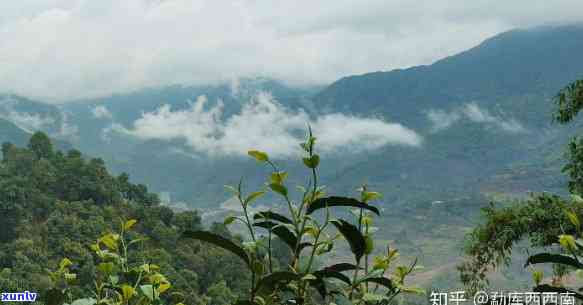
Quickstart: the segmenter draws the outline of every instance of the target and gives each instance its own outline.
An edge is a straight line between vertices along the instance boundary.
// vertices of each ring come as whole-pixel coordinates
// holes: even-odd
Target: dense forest
[[[17,147],[9,143],[2,144],[3,159],[0,165],[0,252],[0,291],[38,291],[41,297],[57,283],[49,276],[65,258],[72,263],[68,268],[76,276],[70,298],[89,297],[99,267],[90,246],[104,234],[118,231],[120,224],[132,219],[140,220],[132,230],[130,238],[143,239],[136,251],[132,251],[128,257],[129,262],[147,262],[159,266],[171,283],[176,294],[167,294],[166,298],[189,304],[226,304],[234,300],[235,295],[246,288],[245,274],[240,263],[232,256],[219,249],[203,246],[197,241],[177,240],[183,231],[201,229],[201,219],[196,211],[174,212],[167,207],[161,206],[156,195],[148,192],[146,186],[132,184],[127,175],[111,176],[101,159],[86,159],[78,150],[71,150],[65,153],[54,149],[50,139],[43,133],[37,132],[31,137],[27,147]],[[222,224],[215,224],[209,230],[226,237],[232,237]]]

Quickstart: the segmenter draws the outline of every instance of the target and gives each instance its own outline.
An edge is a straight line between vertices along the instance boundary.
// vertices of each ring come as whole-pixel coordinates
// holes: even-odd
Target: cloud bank
[[[0,118],[4,119],[11,122],[18,127],[28,133],[33,133],[37,131],[41,131],[49,133],[50,136],[55,138],[67,140],[75,140],[78,138],[79,128],[70,122],[70,114],[65,112],[61,112],[58,119],[47,115],[43,115],[36,113],[20,112],[11,110],[11,111],[2,113],[0,111]]]
[[[136,137],[143,140],[183,140],[195,153],[202,153],[212,156],[231,156],[246,155],[249,149],[259,149],[267,152],[274,157],[283,158],[296,155],[300,152],[299,143],[303,141],[308,122],[318,138],[318,150],[324,153],[347,152],[357,152],[376,149],[386,145],[420,146],[422,138],[413,131],[399,124],[386,122],[377,118],[364,118],[340,114],[330,114],[312,118],[303,111],[292,111],[279,104],[269,93],[259,93],[242,107],[240,112],[227,118],[223,118],[223,103],[219,101],[216,105],[207,109],[207,97],[201,96],[188,109],[173,111],[169,105],[164,105],[153,112],[145,113],[128,128],[115,124],[105,130],[106,134],[113,131]]]
[[[25,131],[31,133],[40,130],[44,130],[56,123],[56,119],[50,116],[38,113],[31,113],[20,111],[15,110],[15,105],[19,102],[11,98],[0,98],[0,118],[4,119],[12,123],[21,129]]]
[[[466,119],[472,122],[484,124],[489,127],[493,127],[501,131],[511,133],[523,133],[528,130],[518,121],[512,118],[505,118],[491,114],[488,110],[480,108],[478,104],[474,102],[462,105],[458,108],[451,111],[439,110],[430,110],[426,112],[427,118],[431,123],[433,132],[438,132],[447,129],[462,119]]]
[[[0,118],[4,119],[12,123],[21,129],[29,133],[33,133],[37,131],[42,131],[47,133],[51,136],[56,138],[70,140],[76,140],[78,136],[79,128],[70,122],[70,113],[61,110],[60,112],[50,113],[18,111],[16,106],[20,101],[10,98],[0,98]]]
[[[0,113],[0,117],[11,122],[18,127],[29,133],[36,131],[43,130],[47,128],[55,123],[54,119],[50,117],[32,113],[23,112],[19,112],[11,110],[10,112]]]
[[[91,112],[94,118],[99,119],[107,119],[111,120],[113,117],[111,113],[106,106],[100,105],[98,105],[91,109]]]
[[[68,140],[77,141],[79,137],[79,127],[71,122],[70,119],[71,114],[65,111],[61,111],[60,115],[61,117],[61,121],[56,132],[52,133],[51,136],[61,139]]]
[[[242,76],[266,76],[297,84],[328,83],[347,75],[430,63],[445,56],[462,51],[497,33],[517,27],[583,20],[583,2],[579,0],[534,1],[520,0],[501,2],[482,0],[469,1],[463,0],[440,1],[372,0],[271,1],[229,0],[20,0],[0,2],[0,92],[13,93],[50,101],[60,101],[77,98],[95,97],[152,86],[175,84],[207,84]]]

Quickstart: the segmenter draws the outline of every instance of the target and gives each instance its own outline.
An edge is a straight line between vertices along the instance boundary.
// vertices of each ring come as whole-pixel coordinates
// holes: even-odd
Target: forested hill
[[[0,117],[0,143],[9,142],[15,145],[20,146],[25,146],[32,134],[22,129],[12,122],[8,120],[4,119]],[[70,143],[63,140],[59,140],[53,139],[52,141],[57,149],[66,150],[72,149],[72,145]]]
[[[433,198],[452,198],[468,191],[485,192],[495,188],[499,193],[524,194],[533,189],[559,191],[563,184],[560,180],[561,148],[573,134],[573,130],[562,129],[552,123],[553,98],[564,85],[583,76],[583,63],[580,59],[580,51],[583,47],[583,25],[568,25],[515,30],[499,34],[466,51],[440,60],[430,65],[350,76],[340,79],[314,97],[314,105],[326,112],[341,111],[363,116],[374,115],[404,124],[423,134],[425,141],[422,148],[411,152],[388,148],[353,169],[341,170],[338,176],[358,180],[376,181],[384,185],[398,185],[409,194],[425,193],[426,203]],[[386,169],[394,174],[387,178],[380,169]]]
[[[578,59],[578,55],[583,46],[583,25],[572,25],[568,26],[544,27],[521,30],[514,30],[497,35],[466,51],[440,60],[430,65],[350,76],[338,80],[316,96],[315,100],[318,106],[333,109],[343,108],[358,113],[380,113],[418,126],[427,122],[424,118],[421,110],[431,108],[445,108],[471,101],[479,101],[488,104],[496,104],[506,112],[533,123],[546,124],[549,120],[540,120],[542,115],[548,117],[550,105],[544,105],[545,99],[536,100],[536,93],[546,97],[553,95],[566,84],[583,75],[583,61]],[[527,97],[531,98],[530,104],[522,101]]]
[[[0,164],[0,241],[0,291],[34,291],[42,295],[54,284],[49,277],[49,271],[57,269],[61,260],[67,258],[74,263],[71,268],[77,275],[75,281],[79,286],[73,293],[83,297],[93,286],[97,267],[90,247],[103,233],[118,232],[120,224],[129,219],[137,219],[136,232],[131,237],[135,239],[144,238],[140,251],[135,251],[129,259],[133,261],[147,261],[162,268],[175,289],[184,293],[175,302],[182,301],[186,304],[211,304],[225,304],[231,301],[234,294],[245,287],[241,278],[245,276],[237,259],[217,249],[202,247],[195,241],[177,241],[181,231],[201,229],[200,216],[194,211],[176,213],[167,207],[160,205],[156,195],[148,192],[146,186],[130,183],[127,174],[116,176],[109,174],[103,161],[99,159],[85,159],[79,151],[73,150],[63,152],[54,150],[50,139],[44,133],[34,133],[25,149],[6,142],[2,146],[2,160]],[[226,236],[230,235],[222,225],[215,225],[210,229]]]
[[[423,138],[423,145],[416,149],[387,146],[368,152],[368,156],[347,154],[331,162],[335,166],[324,166],[322,175],[333,189],[345,189],[363,182],[374,184],[389,197],[386,201],[419,202],[427,205],[434,200],[448,200],[468,191],[476,192],[502,185],[504,192],[517,193],[539,188],[556,191],[560,174],[557,160],[561,147],[573,133],[563,131],[550,124],[551,99],[562,86],[583,75],[583,64],[578,55],[583,47],[583,25],[573,25],[510,31],[497,35],[466,51],[440,60],[431,65],[345,77],[314,94],[316,89],[298,90],[269,79],[245,79],[235,84],[223,84],[215,86],[174,86],[116,95],[94,100],[71,102],[52,109],[23,98],[11,97],[0,98],[9,106],[3,115],[15,122],[14,112],[56,122],[40,126],[38,130],[57,135],[68,126],[77,133],[67,141],[88,154],[105,159],[113,172],[129,172],[135,180],[148,185],[153,191],[167,193],[172,200],[196,207],[214,207],[230,198],[223,190],[224,183],[233,183],[230,170],[248,173],[250,182],[262,183],[261,177],[252,173],[242,158],[224,158],[197,153],[184,137],[143,139],[119,130],[131,129],[144,113],[154,113],[160,105],[168,104],[174,113],[188,110],[199,95],[207,95],[210,110],[218,100],[225,102],[221,121],[225,122],[240,113],[241,109],[257,91],[268,91],[291,112],[305,109],[314,119],[332,112],[365,117],[372,116],[410,128]],[[542,160],[554,162],[547,171],[538,169],[515,179],[518,165],[528,167]],[[499,177],[511,177],[514,181],[500,181]]]
[[[25,145],[30,135],[23,130],[19,128],[11,122],[7,120],[0,118],[0,142],[9,141],[17,145]]]
[[[193,151],[182,138],[144,140],[111,131],[114,122],[130,129],[143,112],[150,113],[159,105],[169,103],[175,111],[188,109],[188,100],[195,100],[198,95],[206,94],[211,104],[220,98],[225,104],[224,121],[237,114],[240,108],[256,90],[272,91],[275,98],[293,112],[305,107],[314,119],[329,113],[339,113],[364,117],[373,116],[411,128],[425,140],[417,150],[388,145],[365,155],[345,154],[330,163],[335,166],[323,166],[323,175],[330,188],[342,190],[354,187],[354,183],[366,182],[376,186],[388,196],[387,201],[429,205],[433,200],[448,200],[462,196],[471,190],[474,194],[501,184],[504,192],[522,193],[530,189],[558,190],[560,176],[556,160],[561,148],[571,134],[550,125],[551,99],[561,87],[583,74],[583,62],[578,59],[583,48],[583,26],[562,26],[510,31],[496,36],[467,51],[442,59],[431,65],[346,77],[325,88],[310,98],[311,91],[292,90],[268,81],[241,81],[238,96],[226,85],[210,88],[169,87],[162,90],[150,90],[64,106],[71,114],[71,119],[79,128],[80,140],[77,144],[88,153],[105,158],[114,170],[130,172],[138,181],[148,184],[155,192],[167,192],[174,201],[181,201],[195,207],[213,207],[229,198],[222,188],[225,183],[232,183],[231,170],[245,172],[250,182],[263,182],[247,166],[244,159],[210,157]],[[555,162],[548,171],[529,172],[516,179],[516,164],[529,166],[542,160]],[[111,118],[95,118],[92,113],[96,106],[102,106],[111,112]],[[500,181],[499,177],[512,177],[512,182]]]

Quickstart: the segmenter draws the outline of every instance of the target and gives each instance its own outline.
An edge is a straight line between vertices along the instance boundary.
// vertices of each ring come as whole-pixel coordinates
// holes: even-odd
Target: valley
[[[344,77],[327,86],[297,87],[269,78],[245,78],[219,85],[161,87],[54,105],[10,95],[0,97],[0,140],[23,146],[32,131],[43,131],[56,140],[59,148],[66,150],[74,147],[91,156],[102,158],[114,174],[128,172],[134,182],[147,185],[151,191],[164,195],[162,203],[176,210],[199,210],[206,225],[221,221],[226,216],[239,213],[224,185],[235,185],[241,177],[249,189],[262,189],[269,169],[259,166],[244,153],[249,149],[265,150],[275,155],[275,162],[290,173],[290,184],[303,185],[304,167],[296,160],[307,122],[324,145],[320,174],[328,192],[341,195],[355,195],[349,192],[363,184],[385,195],[378,205],[384,213],[375,225],[380,229],[376,241],[400,248],[405,258],[418,257],[425,269],[412,280],[426,287],[446,288],[459,281],[456,267],[461,256],[465,237],[479,221],[480,209],[492,202],[503,206],[528,197],[532,191],[567,195],[566,178],[560,171],[565,161],[562,153],[570,138],[581,132],[581,122],[565,128],[552,123],[553,96],[566,84],[583,76],[583,61],[579,60],[583,42],[583,26],[573,25],[509,31],[488,39],[476,47],[425,66]],[[513,272],[511,277],[503,270],[494,275],[494,284],[524,286],[530,280],[528,272]],[[277,208],[284,203],[268,195],[260,207]],[[160,130],[160,121],[170,122],[172,129]],[[273,146],[263,147],[265,137],[273,138]],[[349,252],[344,247],[334,256],[340,258]],[[238,144],[237,149],[227,150],[225,143]],[[347,123],[362,132],[349,133]]]

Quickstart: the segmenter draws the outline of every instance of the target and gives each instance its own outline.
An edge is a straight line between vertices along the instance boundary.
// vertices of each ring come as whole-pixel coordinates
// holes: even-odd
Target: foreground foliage
[[[575,271],[580,270],[582,266],[578,257],[583,254],[582,244],[578,241],[581,236],[581,224],[580,220],[583,215],[583,152],[582,139],[576,136],[568,145],[566,156],[568,160],[562,171],[569,175],[568,189],[571,194],[571,198],[564,198],[560,196],[546,193],[534,195],[528,200],[502,208],[496,208],[493,204],[484,210],[485,222],[477,227],[470,235],[466,249],[467,259],[459,268],[462,282],[474,291],[488,285],[487,272],[509,262],[513,247],[522,240],[529,239],[531,248],[544,248],[552,252],[541,253],[529,257],[524,267],[532,268],[536,291],[549,291],[560,292],[567,291],[565,277]],[[583,79],[569,85],[559,92],[555,100],[557,107],[554,117],[555,121],[562,124],[570,123],[583,108]],[[553,265],[553,277],[545,282],[542,271],[533,267],[547,263]],[[583,299],[583,296],[577,293],[576,297]]]
[[[48,291],[45,296],[46,305],[61,304],[66,301],[76,305],[86,305],[101,304],[118,305],[139,304],[144,305],[162,303],[162,295],[171,287],[171,283],[160,271],[160,267],[143,259],[141,263],[133,264],[128,253],[132,245],[137,245],[144,240],[140,238],[128,239],[127,235],[131,232],[132,227],[136,224],[136,220],[132,219],[121,223],[119,233],[109,233],[102,236],[90,247],[97,258],[96,273],[94,277],[94,288],[92,292],[92,297],[73,300],[70,289],[77,279],[77,274],[68,269],[74,264],[68,258],[64,258],[59,265],[59,269],[49,274],[56,287]]]
[[[244,194],[242,181],[237,187],[230,187],[241,204],[243,215],[228,217],[224,224],[240,223],[247,229],[249,238],[242,245],[208,231],[186,231],[182,237],[207,242],[234,253],[243,261],[251,275],[249,292],[246,297],[238,299],[238,304],[311,304],[315,303],[358,304],[391,304],[399,294],[408,292],[421,293],[420,289],[406,286],[405,278],[415,269],[416,261],[409,265],[396,265],[397,250],[386,247],[386,252],[375,256],[371,264],[370,259],[375,249],[374,238],[373,215],[379,215],[379,210],[372,202],[380,198],[380,193],[369,191],[365,185],[360,190],[360,199],[325,195],[324,187],[319,184],[318,169],[321,159],[315,152],[316,139],[310,131],[305,142],[300,144],[305,154],[303,162],[310,173],[308,186],[298,187],[300,194],[297,200],[293,200],[286,182],[288,174],[278,168],[265,152],[249,150],[249,155],[272,169],[265,186],[283,202],[285,214],[273,209],[250,213],[250,207],[267,192],[263,190]],[[342,238],[347,241],[353,257],[346,262],[338,262],[325,267],[318,267],[315,260],[323,261],[327,254],[333,253],[339,246],[338,241]],[[273,237],[281,239],[288,248],[289,260],[282,265],[273,261]],[[337,207],[353,208],[354,221],[332,217],[332,210]]]

